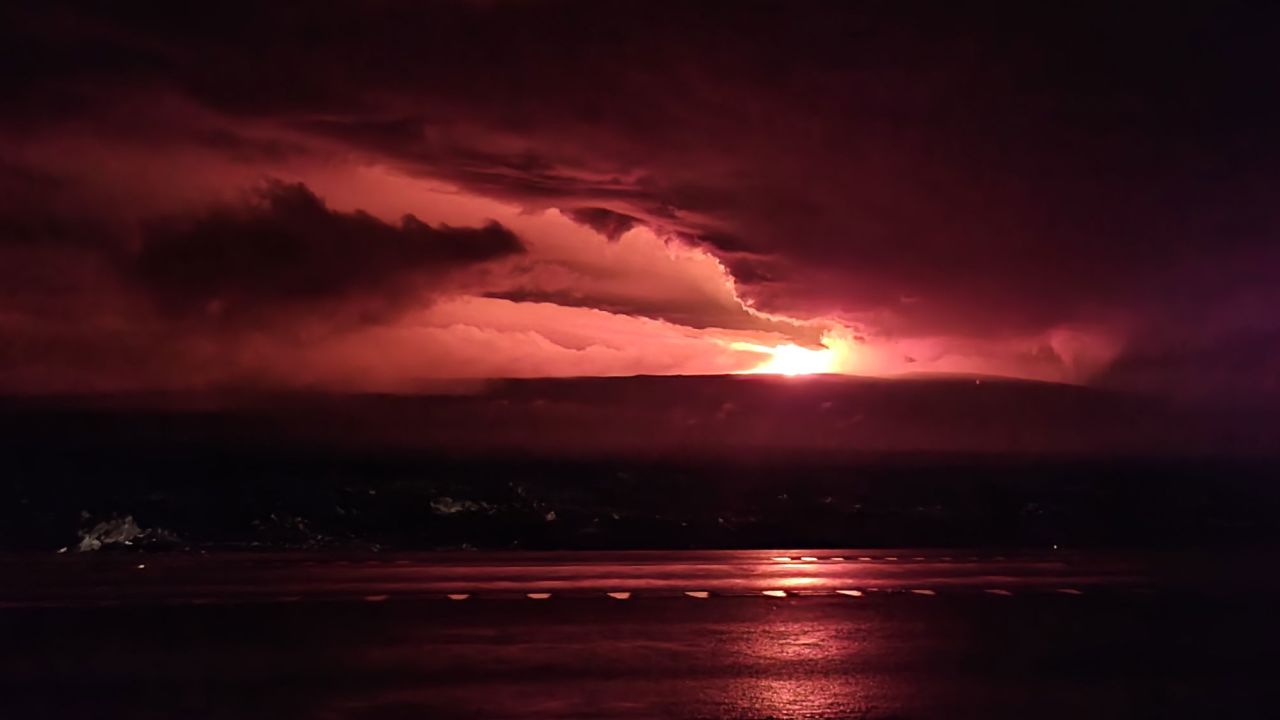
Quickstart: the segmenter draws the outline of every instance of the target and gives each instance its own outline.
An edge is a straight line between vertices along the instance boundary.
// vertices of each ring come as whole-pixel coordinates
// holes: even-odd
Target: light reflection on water
[[[394,680],[392,687],[342,700],[338,717],[384,717],[379,713],[411,707],[423,717],[544,717],[841,718],[865,716],[869,708],[903,707],[903,688],[880,672],[887,658],[900,657],[904,648],[887,634],[893,628],[862,604],[789,597],[780,599],[723,598],[707,603],[679,599],[585,605],[567,601],[511,605],[479,603],[473,610],[503,612],[498,621],[479,622],[472,616],[455,610],[446,617],[400,624],[396,637],[364,643],[356,662],[362,673]],[[453,678],[474,678],[460,685]],[[506,610],[518,611],[518,621]]]
[[[4,701],[18,699],[54,718],[84,715],[77,698],[90,698],[93,717],[272,716],[324,720],[402,720],[406,718],[952,718],[959,707],[986,719],[1129,717],[1131,697],[1171,697],[1163,675],[1130,671],[1176,660],[1189,666],[1177,674],[1180,695],[1152,717],[1215,717],[1185,698],[1251,698],[1252,689],[1268,687],[1270,664],[1219,663],[1275,617],[1269,602],[1250,615],[1234,603],[1227,612],[1201,610],[1193,593],[1133,594],[1124,591],[1135,570],[1128,562],[1019,557],[1008,561],[927,563],[856,562],[778,562],[770,557],[804,558],[795,550],[767,553],[619,554],[567,555],[559,566],[544,558],[469,556],[453,561],[306,564],[250,558],[203,559],[148,557],[145,573],[105,558],[77,559],[7,590],[13,597],[45,600],[111,592],[115,598],[217,598],[218,603],[171,602],[109,608],[58,606],[12,612],[0,658],[11,692],[0,695],[0,716],[33,717],[38,712],[4,713]],[[174,690],[160,698],[152,691],[157,676]],[[766,588],[786,593],[780,599],[760,595]],[[215,712],[182,703],[216,703]],[[935,588],[936,597],[906,592]],[[262,596],[270,602],[226,602]]]
[[[734,551],[695,551],[687,553],[614,552],[516,555],[495,553],[351,561],[318,562],[277,556],[219,556],[198,561],[182,556],[148,558],[145,573],[136,570],[136,559],[68,558],[27,569],[29,579],[0,590],[0,601],[11,603],[91,605],[96,602],[181,602],[196,598],[216,598],[226,602],[267,600],[280,597],[364,597],[385,595],[393,599],[468,596],[484,599],[498,596],[527,598],[529,593],[604,597],[605,592],[633,592],[636,597],[678,597],[692,592],[759,597],[765,590],[785,590],[803,595],[832,594],[841,589],[882,590],[930,589],[979,591],[991,587],[1022,591],[1074,588],[1085,591],[1100,584],[1122,585],[1146,582],[1141,567],[1119,558],[1083,558],[1059,553],[1026,555],[1004,560],[918,562],[900,555],[847,555],[860,560],[837,563],[835,556]]]
[[[819,578],[808,576],[788,576],[777,580],[777,584],[784,588],[803,588],[821,585],[824,581]]]
[[[867,652],[867,636],[860,621],[840,622],[791,619],[783,610],[753,624],[749,631],[726,636],[726,651],[736,653],[757,670],[736,679],[722,688],[725,716],[774,717],[844,717],[865,712],[871,703],[873,693],[865,677],[838,672],[845,662]]]

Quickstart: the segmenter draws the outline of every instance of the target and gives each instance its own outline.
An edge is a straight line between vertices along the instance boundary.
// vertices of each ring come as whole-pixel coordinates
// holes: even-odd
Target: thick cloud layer
[[[423,303],[424,288],[453,270],[517,253],[524,249],[513,233],[494,222],[482,228],[433,228],[409,214],[395,227],[364,213],[334,213],[304,185],[272,183],[249,205],[220,207],[191,218],[152,221],[144,233],[136,261],[137,278],[164,311],[182,315],[201,315],[230,320],[270,317],[278,312],[347,312],[354,306],[365,312],[395,311],[406,302]]]
[[[396,224],[402,214],[473,228],[464,246],[480,260],[507,257],[447,293],[466,307],[487,308],[447,332],[505,333],[494,372],[569,374],[746,370],[759,363],[758,353],[726,353],[736,347],[845,343],[851,372],[964,371],[1175,390],[1230,374],[1229,388],[1275,386],[1280,214],[1280,99],[1258,78],[1279,60],[1276,13],[1246,4],[1189,6],[1031,3],[498,3],[227,4],[135,10],[107,5],[42,5],[11,11],[5,87],[3,160],[23,193],[50,183],[118,224],[145,224],[138,276],[112,281],[188,316],[259,317],[326,298],[321,314],[391,324],[418,276],[455,259],[456,246],[425,225]],[[575,365],[574,347],[548,347],[535,319],[548,304],[612,317],[584,347],[615,348],[632,363]],[[224,209],[265,175],[308,184],[338,212],[327,211],[310,195],[281,191],[251,209]],[[665,366],[649,335],[629,335],[637,319],[654,320],[702,349]],[[438,358],[400,355],[406,375],[446,376],[475,369]],[[53,252],[28,224],[4,232],[25,238],[27,255]],[[514,239],[484,224],[492,217],[519,234],[527,252],[514,256]],[[284,231],[277,245],[252,241],[265,228]],[[179,211],[187,225],[156,220]]]
[[[269,356],[249,363],[250,376],[275,366],[278,375],[294,356],[284,350],[302,338],[318,344],[430,306],[440,294],[457,291],[466,272],[525,251],[516,235],[495,221],[481,227],[432,227],[408,214],[395,226],[361,212],[336,212],[304,185],[269,181],[235,203],[144,219],[132,226],[58,204],[55,194],[31,194],[27,204],[7,203],[0,217],[5,313],[0,319],[6,342],[0,360],[10,389],[121,388],[199,384],[236,379],[241,355],[261,353]],[[276,337],[271,347],[263,348],[263,335]]]

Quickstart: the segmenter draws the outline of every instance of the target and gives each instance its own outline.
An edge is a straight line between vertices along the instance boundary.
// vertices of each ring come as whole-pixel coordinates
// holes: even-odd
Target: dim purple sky
[[[118,3],[27,3],[2,11],[3,108],[0,112],[0,391],[43,392],[242,386],[404,391],[443,378],[725,373],[769,369],[887,375],[917,372],[981,373],[1129,388],[1243,394],[1280,390],[1280,100],[1272,77],[1280,62],[1280,16],[1251,4],[800,2],[493,2],[205,3],[122,9]]]

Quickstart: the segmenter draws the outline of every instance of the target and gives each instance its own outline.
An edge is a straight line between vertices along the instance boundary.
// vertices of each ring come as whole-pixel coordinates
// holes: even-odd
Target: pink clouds
[[[96,115],[47,126],[8,129],[0,158],[16,184],[35,195],[5,211],[14,218],[37,211],[75,222],[57,241],[0,242],[12,293],[0,325],[13,340],[1,380],[8,390],[118,389],[236,384],[410,391],[425,382],[451,378],[733,373],[781,367],[772,349],[814,360],[812,370],[885,376],[913,372],[998,374],[1080,383],[1105,369],[1121,345],[1116,333],[1066,321],[1016,328],[998,320],[976,332],[974,307],[953,301],[953,284],[902,285],[876,267],[848,263],[834,240],[832,264],[813,266],[814,236],[829,233],[830,170],[799,199],[789,178],[805,173],[806,157],[767,146],[754,155],[728,152],[718,119],[698,116],[656,148],[616,129],[535,123],[521,132],[493,122],[435,124],[413,120],[367,137],[356,122],[302,121],[289,113],[246,116],[174,93],[135,92],[103,104]],[[296,184],[323,206],[328,229],[360,225],[360,238],[289,224],[283,257],[261,256],[261,241],[280,244],[279,227],[246,241],[245,207],[251,207],[265,182]],[[157,254],[148,227],[205,223],[220,213],[234,220],[206,238],[201,257]],[[442,228],[468,242],[484,238],[483,227],[503,228],[491,250],[434,271],[441,257],[411,249]],[[300,294],[308,311],[280,313],[280,297]],[[887,304],[866,301],[904,287],[920,291]],[[210,309],[239,326],[209,325]],[[20,273],[44,283],[24,293]],[[407,146],[387,145],[403,131]]]
[[[716,374],[778,369],[773,347],[823,359],[809,371],[888,375],[912,371],[996,373],[1080,382],[1094,366],[1078,360],[1092,352],[1093,336],[1072,331],[1004,340],[891,336],[871,322],[854,327],[833,318],[794,318],[756,311],[740,295],[736,278],[710,249],[639,224],[610,238],[553,208],[531,210],[355,158],[338,162],[232,160],[186,146],[158,154],[146,146],[126,144],[84,151],[114,169],[104,176],[64,162],[68,148],[85,141],[53,136],[29,147],[22,158],[29,166],[70,181],[58,212],[79,208],[87,228],[103,237],[79,238],[57,260],[46,247],[8,246],[2,250],[15,263],[38,266],[69,279],[82,296],[66,295],[61,307],[33,307],[30,296],[17,298],[5,320],[8,333],[24,336],[53,355],[10,358],[9,390],[118,389],[238,384],[396,391],[413,390],[436,380],[463,378],[659,374]],[[287,256],[262,256],[253,244],[213,266],[198,257],[171,270],[151,262],[148,283],[205,304],[222,292],[240,293],[247,326],[215,329],[170,320],[139,295],[133,272],[118,269],[145,256],[150,239],[134,235],[160,218],[208,218],[209,208],[245,202],[267,176],[286,178],[319,195],[316,219],[265,226],[251,215],[224,215],[224,232],[206,236],[223,247],[234,248],[242,233],[309,232],[286,241]],[[385,239],[341,250],[323,235],[332,216],[340,234],[369,229],[388,239],[406,214],[422,227],[475,228],[494,222],[520,240],[520,254],[483,253],[452,268],[447,292],[426,292],[408,265],[394,259],[419,257]],[[323,312],[280,316],[258,301],[290,294],[288,276],[310,284],[317,277],[310,266],[332,280],[311,290]],[[373,315],[353,309],[351,292],[397,299]],[[328,263],[351,253],[361,262],[318,267],[316,253],[327,246]],[[363,272],[360,284],[347,286],[341,276],[364,267],[386,276]],[[79,359],[111,348],[91,372]],[[112,205],[75,204],[82,195]]]
[[[534,212],[373,165],[233,162],[185,146],[162,154],[140,145],[86,146],[80,157],[97,157],[110,171],[104,176],[64,162],[83,140],[53,135],[31,145],[18,160],[63,182],[66,192],[54,211],[83,219],[64,250],[41,244],[6,244],[2,250],[12,267],[35,267],[71,286],[52,304],[19,292],[3,319],[6,335],[23,338],[24,350],[6,358],[6,389],[34,391],[139,389],[236,384],[408,391],[437,378],[660,374],[713,374],[743,371],[763,362],[761,354],[732,349],[731,342],[747,339],[778,343],[813,334],[803,323],[769,319],[742,306],[726,268],[707,252],[637,227],[614,242],[552,210]],[[447,298],[413,290],[414,269],[396,260],[419,238],[371,243],[366,231],[389,235],[406,214],[422,226],[469,228],[497,222],[521,240],[519,256],[479,255],[480,262],[454,267]],[[287,178],[322,194],[315,209],[278,215],[274,203],[254,208],[254,191],[265,175]],[[168,269],[146,235],[160,217],[177,240],[161,244],[201,254]],[[352,294],[394,293],[397,305],[352,323]],[[201,317],[216,307],[219,324],[229,309],[227,292],[238,298],[237,327],[209,327]],[[195,321],[174,316],[170,296],[198,311]],[[291,296],[318,309],[301,314],[273,300]],[[365,245],[337,251],[336,240],[354,232]],[[189,245],[186,227],[200,228],[207,241]],[[350,251],[361,263],[315,265],[336,261]],[[146,287],[167,288],[149,302]],[[379,245],[388,249],[387,263],[376,260]],[[486,295],[524,296],[524,302]]]
[[[309,12],[304,34],[292,8],[235,4],[145,9],[44,4],[14,11],[7,48],[22,70],[10,74],[0,135],[0,280],[6,283],[4,385],[22,389],[24,372],[72,388],[114,382],[250,381],[269,367],[254,328],[208,333],[164,317],[154,292],[168,273],[138,274],[145,227],[160,217],[195,218],[249,201],[266,180],[303,185],[339,217],[373,217],[392,229],[409,213],[429,229],[505,227],[525,249],[422,273],[386,272],[389,242],[349,246],[337,266],[379,268],[357,291],[347,284],[304,323],[277,328],[280,357],[325,346],[352,364],[362,355],[342,344],[370,332],[398,350],[379,360],[379,384],[460,373],[718,372],[756,368],[756,360],[725,352],[725,341],[824,353],[821,365],[855,373],[964,372],[1083,382],[1188,387],[1207,374],[1258,387],[1274,381],[1276,278],[1277,105],[1250,80],[1276,48],[1267,23],[1234,13],[1179,14],[1154,34],[1146,12],[1109,11],[1106,22],[1061,9],[1012,10],[998,18],[945,6],[922,18],[896,4],[822,4],[799,11],[785,3],[725,8],[661,3],[569,3],[550,13],[535,3],[333,3]],[[477,299],[507,300],[454,325],[414,327],[437,306],[460,307]],[[547,305],[589,311],[562,316],[583,328],[563,346],[541,319]],[[320,266],[303,242],[277,269]],[[415,332],[442,348],[434,356],[397,337]],[[244,291],[246,279],[226,275],[204,287]],[[103,369],[84,358],[118,357],[118,369]]]
[[[366,385],[373,377],[382,389],[406,389],[422,378],[546,377],[551,376],[611,376],[645,374],[716,374],[736,372],[763,361],[760,354],[735,350],[718,335],[656,320],[609,313],[599,310],[540,303],[516,303],[501,299],[465,297],[440,303],[393,326],[375,327],[328,340],[313,350],[304,366],[315,370],[317,384]]]

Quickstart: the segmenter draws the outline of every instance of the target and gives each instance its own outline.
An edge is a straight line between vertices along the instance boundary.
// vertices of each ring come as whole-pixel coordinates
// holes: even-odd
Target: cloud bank
[[[1280,103],[1253,79],[1276,60],[1276,18],[1266,9],[1016,6],[975,9],[936,4],[462,2],[334,4],[322,8],[231,3],[191,8],[133,9],[60,2],[6,10],[7,108],[0,117],[0,235],[4,388],[11,390],[252,383],[410,389],[427,377],[747,372],[771,358],[743,347],[838,347],[837,371],[860,373],[968,372],[1171,391],[1210,386],[1234,394],[1275,387],[1277,268]]]

